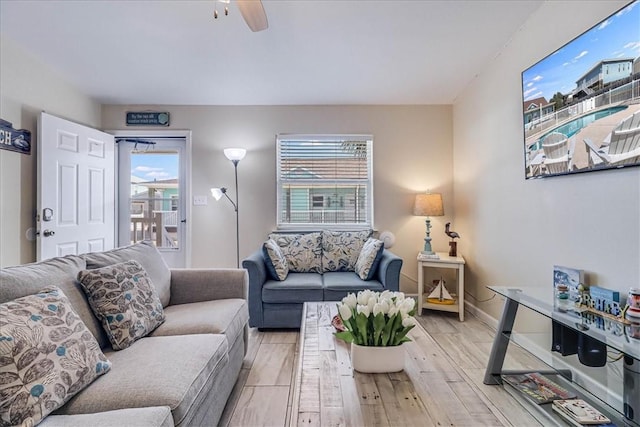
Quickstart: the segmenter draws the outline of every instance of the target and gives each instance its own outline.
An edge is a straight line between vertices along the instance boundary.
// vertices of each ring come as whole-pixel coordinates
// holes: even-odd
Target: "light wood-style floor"
[[[245,427],[272,426],[288,426],[291,412],[294,376],[298,347],[298,331],[276,331],[262,332],[251,328],[249,336],[249,345],[240,376],[228,402],[219,425]],[[452,395],[464,405],[473,405],[478,394],[499,411],[494,417],[504,426],[542,426],[540,422],[500,386],[486,386],[482,382],[495,331],[470,314],[465,318],[465,322],[459,322],[457,314],[429,311],[425,310],[423,316],[418,316],[419,322],[433,338],[443,352],[448,355],[450,363],[459,370],[458,375],[464,379],[466,388],[451,382],[451,391],[435,394],[433,399],[442,399],[431,403],[444,408],[452,408]],[[505,369],[541,369],[545,367],[541,362],[512,343],[505,364]],[[457,396],[455,391],[470,388],[480,391],[465,403],[465,396]],[[479,419],[468,425],[479,426],[486,425]]]

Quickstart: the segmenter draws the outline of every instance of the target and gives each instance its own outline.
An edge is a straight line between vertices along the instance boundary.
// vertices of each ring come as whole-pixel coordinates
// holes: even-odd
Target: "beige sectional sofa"
[[[213,426],[217,424],[240,371],[247,344],[248,318],[247,297],[248,279],[246,271],[241,269],[169,269],[152,243],[145,242],[105,252],[54,258],[42,262],[0,269],[0,304],[40,292],[46,286],[55,285],[63,291],[75,311],[94,337],[111,365],[111,369],[97,378],[41,422],[41,426],[101,426],[124,425],[165,426]],[[162,303],[165,319],[160,326],[125,349],[114,351],[101,323],[95,316],[77,279],[79,271],[112,265],[130,260],[136,260],[146,271]]]

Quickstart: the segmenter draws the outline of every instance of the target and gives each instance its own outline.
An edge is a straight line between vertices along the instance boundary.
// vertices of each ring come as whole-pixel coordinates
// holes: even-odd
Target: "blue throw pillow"
[[[355,271],[362,280],[372,280],[376,271],[384,250],[384,242],[374,238],[369,238],[364,244],[356,262]]]

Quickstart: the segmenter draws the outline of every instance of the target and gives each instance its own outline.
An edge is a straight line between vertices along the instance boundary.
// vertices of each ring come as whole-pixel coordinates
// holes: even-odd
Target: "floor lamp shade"
[[[223,195],[224,194],[221,188],[211,188],[212,198],[213,196],[216,201],[220,200],[220,199]]]
[[[246,153],[246,149],[240,148],[226,148],[225,150],[224,148],[224,153],[227,158],[228,159],[232,161],[239,161],[243,159],[245,157]]]

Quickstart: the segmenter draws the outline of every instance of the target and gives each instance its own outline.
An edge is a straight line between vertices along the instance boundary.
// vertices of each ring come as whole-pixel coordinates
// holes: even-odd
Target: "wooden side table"
[[[460,321],[464,321],[464,267],[465,261],[462,256],[452,257],[445,252],[438,252],[439,259],[426,259],[418,257],[418,315],[422,315],[422,308],[444,311],[453,312],[458,312]],[[457,294],[455,303],[450,305],[444,304],[436,304],[427,302],[424,289],[424,277],[423,268],[447,268],[456,270],[457,286]]]

